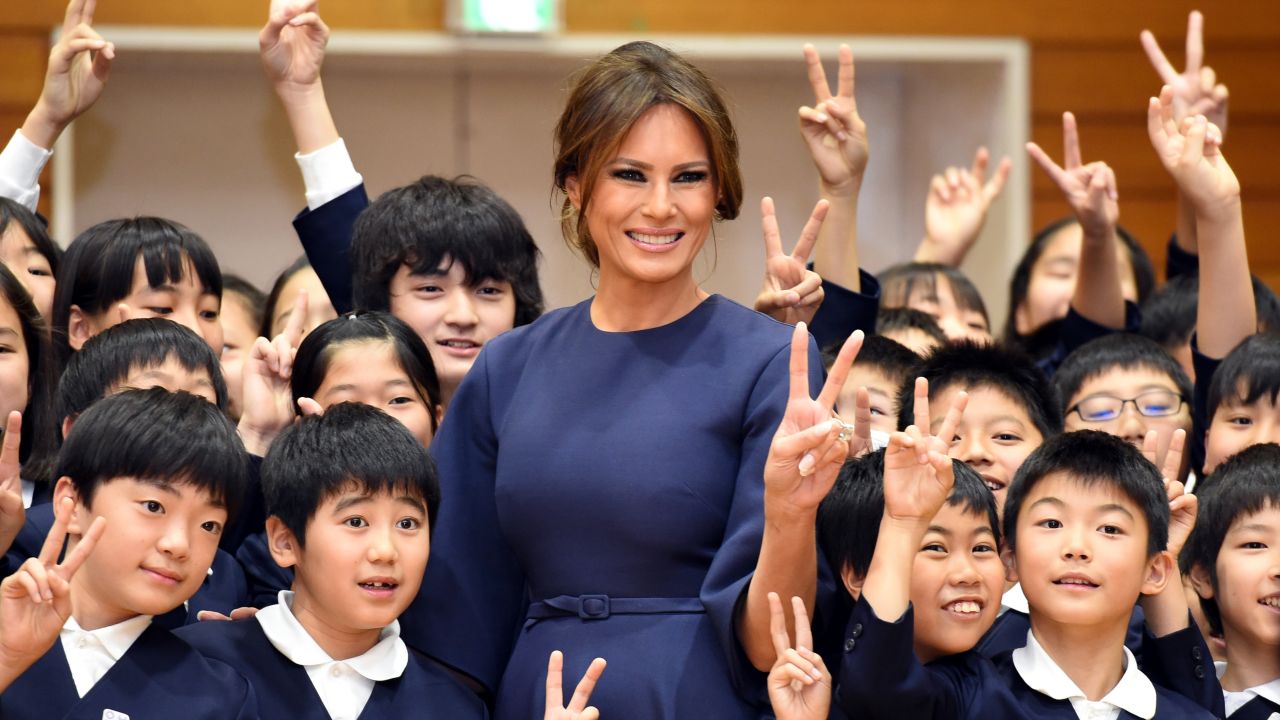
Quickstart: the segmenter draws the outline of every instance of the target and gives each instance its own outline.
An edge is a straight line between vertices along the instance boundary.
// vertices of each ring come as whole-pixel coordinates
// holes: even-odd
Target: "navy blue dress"
[[[751,667],[736,636],[735,619],[757,561],[763,530],[763,465],[787,403],[790,327],[715,295],[684,317],[663,327],[628,333],[601,332],[590,321],[590,301],[551,314],[489,342],[460,387],[432,448],[442,477],[442,506],[422,593],[401,620],[405,640],[497,690],[497,718],[541,718],[547,657],[555,648],[565,652],[565,687],[572,688],[593,657],[605,657],[610,665],[590,701],[608,718],[748,718],[769,716],[762,674]],[[810,341],[810,391],[820,388],[821,361]]]

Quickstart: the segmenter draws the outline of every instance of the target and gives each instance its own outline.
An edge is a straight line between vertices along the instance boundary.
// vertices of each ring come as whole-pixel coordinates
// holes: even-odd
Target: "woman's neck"
[[[1118,623],[1108,623],[1106,627],[1070,625],[1043,620],[1032,619],[1032,632],[1045,652],[1091,701],[1100,700],[1116,687],[1124,673],[1125,669],[1121,660],[1124,655],[1124,639],[1128,621],[1128,616]]]
[[[1227,665],[1221,679],[1222,689],[1234,692],[1239,692],[1280,678],[1280,653],[1275,646],[1262,643],[1244,633],[1236,632],[1228,626],[1224,626],[1224,635],[1226,642]]]
[[[599,283],[599,287],[591,306],[591,320],[598,329],[607,332],[627,332],[661,327],[685,316],[707,298],[708,294],[697,285],[690,271],[662,283],[649,283],[626,277],[613,277],[602,268]]]

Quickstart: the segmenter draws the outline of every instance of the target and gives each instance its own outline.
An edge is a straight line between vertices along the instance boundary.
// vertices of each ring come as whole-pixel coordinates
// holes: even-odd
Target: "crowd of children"
[[[925,197],[926,233],[912,261],[872,276],[857,264],[857,204],[870,147],[855,99],[852,51],[842,46],[834,95],[814,47],[803,51],[815,102],[797,113],[822,196],[789,255],[769,198],[763,199],[764,284],[752,310],[700,290],[691,266],[716,221],[736,218],[744,198],[735,128],[714,83],[685,59],[649,42],[626,43],[575,75],[555,135],[554,177],[564,236],[596,273],[597,294],[576,306],[544,313],[537,245],[514,208],[478,179],[427,176],[370,201],[328,109],[321,72],[329,31],[314,0],[276,6],[260,36],[263,67],[292,127],[308,206],[293,220],[304,252],[265,293],[223,269],[207,241],[176,221],[149,216],[96,223],[60,249],[36,211],[39,175],[59,134],[104,92],[116,48],[92,28],[96,0],[70,0],[39,102],[0,154],[0,710],[4,718],[738,718],[1280,718],[1280,337],[1280,303],[1247,265],[1239,185],[1223,153],[1227,91],[1201,62],[1202,16],[1189,17],[1187,70],[1176,71],[1148,32],[1140,40],[1164,84],[1146,106],[1151,146],[1179,189],[1163,287],[1140,243],[1120,226],[1116,173],[1103,161],[1084,162],[1074,116],[1064,112],[1062,164],[1034,143],[1026,150],[1061,190],[1071,214],[1037,233],[1013,273],[1003,330],[994,327],[981,294],[959,268],[1011,173],[979,148],[971,166],[936,175]]]

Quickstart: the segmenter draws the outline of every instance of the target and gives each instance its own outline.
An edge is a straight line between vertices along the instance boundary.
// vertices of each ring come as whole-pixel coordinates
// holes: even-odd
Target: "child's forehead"
[[[994,535],[989,513],[982,509],[971,506],[963,502],[955,504],[948,502],[943,505],[930,522],[929,533],[943,534],[961,538],[968,537],[981,533]]]
[[[1163,390],[1178,392],[1176,384],[1171,376],[1166,372],[1147,365],[1138,365],[1130,367],[1123,367],[1116,365],[1097,371],[1083,381],[1070,400],[1073,402],[1081,398],[1099,394],[1108,394],[1126,398],[1148,390]]]
[[[226,505],[221,499],[215,496],[211,489],[194,483],[188,476],[145,478],[129,476],[118,476],[105,479],[99,485],[99,494],[107,489],[122,493],[147,492],[160,494],[181,502],[195,505],[221,508]]]
[[[176,251],[181,253],[181,259],[178,266],[179,270],[177,278],[167,277],[170,273],[162,271],[157,284],[152,284],[147,271],[146,259],[142,253],[138,254],[134,264],[134,273],[131,293],[173,290],[192,293],[203,296],[207,295],[221,297],[211,288],[204,285],[199,271],[190,255],[184,251]]]
[[[1280,534],[1280,502],[1273,500],[1266,500],[1261,506],[1254,509],[1249,509],[1239,513],[1233,518],[1227,531],[1228,533],[1239,532],[1268,532],[1272,534]]]
[[[1028,426],[1035,426],[1024,404],[1007,391],[992,384],[980,383],[965,383],[955,382],[947,385],[931,399],[930,413],[935,420],[944,417],[958,393],[963,390],[969,395],[962,422],[968,424],[980,423],[1004,418],[1018,421]]]
[[[1089,512],[1112,511],[1127,513],[1137,520],[1145,523],[1145,514],[1136,501],[1123,491],[1118,478],[1094,477],[1084,477],[1068,472],[1054,472],[1042,478],[1028,492],[1024,501],[1024,508],[1029,509],[1035,506],[1064,509],[1071,512]]]
[[[378,507],[403,506],[425,507],[425,499],[417,488],[407,483],[389,483],[383,486],[375,487],[358,480],[352,480],[335,490],[325,495],[321,500],[319,512],[339,512],[356,506],[367,507],[374,506]]]

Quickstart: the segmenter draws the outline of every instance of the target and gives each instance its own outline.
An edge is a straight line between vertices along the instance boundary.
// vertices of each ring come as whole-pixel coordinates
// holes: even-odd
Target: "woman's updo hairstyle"
[[[742,180],[738,162],[738,139],[722,97],[708,76],[679,55],[650,42],[638,41],[622,45],[582,70],[573,82],[567,103],[555,129],[554,183],[557,190],[566,195],[561,210],[562,232],[567,243],[581,252],[594,267],[599,265],[599,252],[588,231],[585,219],[595,182],[604,166],[614,158],[620,143],[635,122],[653,106],[670,103],[686,110],[699,129],[708,148],[717,197],[716,218],[727,221],[738,216],[742,198]],[[581,208],[575,208],[566,193],[569,179],[577,177]]]

